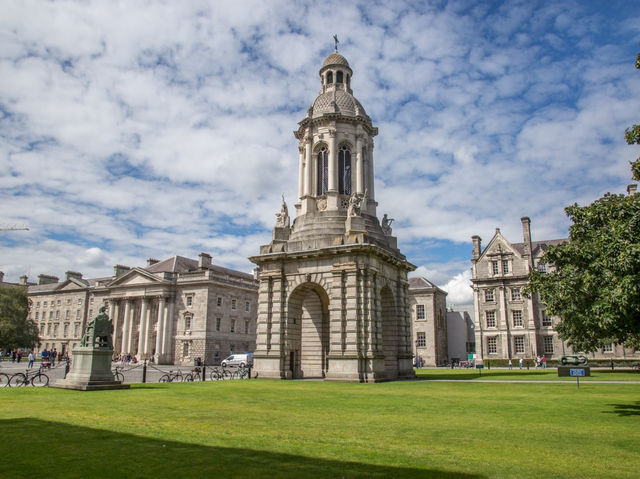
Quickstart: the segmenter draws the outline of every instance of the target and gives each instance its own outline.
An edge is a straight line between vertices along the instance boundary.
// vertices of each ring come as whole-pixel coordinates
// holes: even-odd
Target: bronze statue
[[[103,305],[99,310],[99,314],[92,320],[88,322],[80,344],[83,347],[89,347],[101,349],[113,349],[112,339],[113,327],[112,323],[105,311],[107,309]]]

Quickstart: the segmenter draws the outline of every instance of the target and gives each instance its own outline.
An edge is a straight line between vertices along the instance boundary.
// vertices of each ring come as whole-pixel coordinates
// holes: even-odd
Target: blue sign
[[[484,367],[485,366],[481,364],[477,364],[476,367],[478,369],[483,369]]]
[[[585,370],[583,369],[570,369],[570,376],[575,377],[584,377],[585,375]]]

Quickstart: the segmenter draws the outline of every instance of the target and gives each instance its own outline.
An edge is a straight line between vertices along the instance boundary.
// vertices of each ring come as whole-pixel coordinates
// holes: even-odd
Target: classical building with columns
[[[326,58],[319,72],[320,92],[293,134],[299,141],[298,201],[295,205],[296,216],[291,226],[288,208],[284,201],[269,244],[260,247],[260,254],[249,259],[259,266],[259,302],[255,370],[261,378],[324,378],[328,380],[372,382],[413,377],[411,327],[407,273],[415,268],[400,252],[390,227],[392,220],[384,216],[382,222],[377,218],[374,179],[373,139],[379,132],[351,90],[352,71],[346,58],[336,52]]]
[[[232,352],[252,352],[255,348],[255,339],[257,307],[257,282],[251,275],[213,265],[210,254],[202,253],[197,260],[176,256],[163,261],[149,260],[145,268],[116,265],[114,275],[106,278],[84,279],[80,273],[68,271],[64,282],[53,276],[39,275],[38,284],[27,287],[31,303],[30,316],[39,325],[41,348],[56,349],[62,354],[69,351],[80,342],[87,321],[96,315],[100,306],[106,303],[114,328],[114,352],[116,356],[129,354],[140,359],[154,358],[160,364],[192,364],[197,357],[209,364],[215,364]]]

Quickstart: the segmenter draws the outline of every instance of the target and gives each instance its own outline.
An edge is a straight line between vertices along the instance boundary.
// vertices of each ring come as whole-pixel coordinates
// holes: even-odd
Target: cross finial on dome
[[[339,41],[336,33],[333,37],[334,39],[335,44],[334,49],[335,53],[338,53],[338,45]]]

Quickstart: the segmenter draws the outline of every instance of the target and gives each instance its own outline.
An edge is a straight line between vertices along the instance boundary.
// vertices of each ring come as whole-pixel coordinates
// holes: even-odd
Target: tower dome
[[[349,67],[349,63],[345,57],[337,53],[333,53],[326,58],[323,64],[323,68],[324,67],[332,65],[340,65],[344,66]]]

